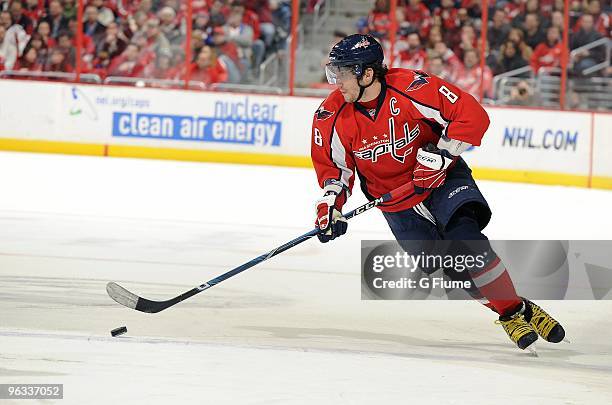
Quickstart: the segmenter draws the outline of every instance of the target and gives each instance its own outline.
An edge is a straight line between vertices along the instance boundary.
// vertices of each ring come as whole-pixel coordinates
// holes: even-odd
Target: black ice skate
[[[529,323],[525,318],[526,303],[524,301],[523,304],[512,314],[499,317],[499,320],[495,322],[501,324],[510,339],[521,349],[529,349],[529,351],[535,354],[535,350],[530,346],[535,343],[538,338],[538,335]]]
[[[526,307],[524,314],[525,319],[540,336],[548,342],[558,343],[565,339],[565,332],[563,327],[543,309],[529,300],[523,298]]]

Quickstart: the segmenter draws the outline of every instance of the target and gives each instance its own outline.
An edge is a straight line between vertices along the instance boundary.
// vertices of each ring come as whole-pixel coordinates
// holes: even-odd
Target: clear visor
[[[337,84],[344,81],[349,80],[355,77],[355,75],[352,66],[345,66],[339,67],[333,65],[329,63],[325,67],[325,71],[327,80],[329,84]]]

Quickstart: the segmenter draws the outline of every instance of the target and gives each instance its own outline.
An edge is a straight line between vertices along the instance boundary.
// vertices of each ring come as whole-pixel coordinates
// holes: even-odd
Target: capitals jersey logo
[[[378,158],[386,154],[391,154],[392,158],[401,163],[404,163],[406,156],[413,152],[413,147],[409,145],[420,135],[420,129],[417,123],[414,128],[410,129],[407,122],[403,126],[404,137],[396,137],[395,130],[395,124],[394,119],[392,116],[389,120],[389,124],[390,140],[378,141],[365,146],[366,148],[370,146],[372,147],[358,151],[354,151],[354,156],[363,160],[369,160],[374,163],[378,162]]]
[[[428,80],[425,78],[429,77],[427,74],[421,71],[414,71],[414,76],[413,80],[410,84],[406,89],[406,91],[414,91],[419,89],[425,85],[426,84],[428,84]]]
[[[327,110],[321,105],[315,114],[317,120],[326,120],[332,116],[335,113]]]

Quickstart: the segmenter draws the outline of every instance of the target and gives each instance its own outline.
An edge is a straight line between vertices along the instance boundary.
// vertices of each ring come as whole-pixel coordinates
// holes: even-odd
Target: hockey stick
[[[108,294],[113,300],[122,305],[135,310],[148,313],[156,313],[164,310],[218,284],[225,280],[277,255],[315,236],[319,233],[319,229],[316,228],[260,256],[198,286],[171,299],[164,301],[154,301],[143,298],[136,295],[114,282],[108,282],[106,289]],[[414,194],[412,182],[394,189],[394,190],[351,211],[343,216],[348,220],[369,210],[383,203],[405,195],[404,199],[410,198]]]

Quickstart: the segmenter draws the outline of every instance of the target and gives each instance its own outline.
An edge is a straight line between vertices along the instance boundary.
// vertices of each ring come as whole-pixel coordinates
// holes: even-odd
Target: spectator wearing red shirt
[[[434,53],[442,59],[445,65],[445,70],[447,74],[450,81],[453,82],[458,73],[460,72],[463,67],[462,62],[452,50],[448,48],[445,42],[437,42],[434,47]]]
[[[457,11],[458,25],[455,29],[445,30],[444,35],[444,40],[451,49],[456,50],[458,46],[461,42],[461,35],[462,31],[461,28],[466,25],[472,25],[471,21],[469,17],[465,8],[461,8]]]
[[[238,13],[242,15],[242,24],[250,27],[253,33],[253,42],[251,48],[252,48],[254,73],[258,75],[259,67],[263,61],[266,50],[265,42],[260,38],[261,32],[258,15],[251,10],[247,9],[242,1],[234,1],[232,4],[232,13]]]
[[[148,18],[150,18],[154,16],[153,8],[153,4],[152,0],[142,0],[139,2],[133,2],[132,6],[132,10],[130,14],[134,15],[137,13],[142,13]]]
[[[232,3],[232,11],[236,11],[242,13],[243,17],[242,22],[247,25],[251,27],[253,31],[253,37],[254,41],[259,39],[261,35],[261,31],[258,14],[253,11],[246,8],[243,1],[237,0]]]
[[[537,10],[547,19],[549,19],[551,15],[554,10],[554,6],[555,0],[540,0],[538,1]]]
[[[201,81],[208,85],[218,83],[226,82],[228,77],[227,71],[222,61],[217,58],[216,50],[209,46],[204,46],[198,55],[195,62],[190,67],[190,81]]]
[[[246,67],[242,63],[239,57],[238,48],[236,44],[227,40],[227,36],[223,27],[216,27],[213,31],[212,37],[209,37],[209,41],[207,43],[214,46],[218,52],[226,56],[234,65],[241,75],[245,72]]]
[[[558,28],[554,26],[548,27],[546,41],[539,44],[535,49],[531,57],[530,63],[534,72],[538,72],[541,67],[556,67],[560,66],[560,62],[562,50],[562,45],[560,39],[560,32]]]
[[[44,67],[44,71],[53,72],[65,72],[69,73],[73,72],[73,68],[66,59],[64,54],[61,50],[57,49],[52,49]]]
[[[144,76],[148,78],[163,79],[171,79],[175,78],[176,72],[172,65],[172,55],[167,53],[160,53],[154,61],[147,65],[144,71]]]
[[[46,2],[43,0],[26,0],[24,7],[23,14],[27,16],[30,20],[35,22],[39,20],[44,16],[45,12],[44,3]]]
[[[207,14],[208,13],[209,5],[207,0],[192,0],[192,9],[193,15],[203,12]]]
[[[464,55],[463,66],[456,78],[455,84],[463,90],[469,93],[478,100],[480,99],[481,79],[481,74],[482,70],[480,68],[478,54],[476,50],[472,49],[473,50],[467,50]],[[489,67],[485,65],[483,85],[485,98],[486,97],[490,96],[492,81],[492,73]]]
[[[87,73],[91,68],[91,64],[95,56],[96,46],[93,39],[87,35],[82,35],[82,44],[81,59],[84,63],[82,66],[82,72]],[[66,49],[64,53],[68,62],[71,66],[76,66],[76,42],[78,25],[76,20],[68,20],[69,47],[72,49]],[[58,45],[61,43],[60,39],[65,33],[60,33],[58,37]]]
[[[239,61],[246,70],[252,68],[251,55],[252,57],[253,34],[251,27],[242,23],[242,15],[238,9],[232,10],[227,19],[227,23],[222,28],[224,29],[225,37],[227,41],[235,44],[237,48]]]
[[[427,52],[422,48],[419,33],[413,32],[408,34],[406,42],[407,43],[407,47],[399,52],[398,57],[395,58],[394,67],[398,67],[417,70],[422,70],[425,68],[427,61]]]
[[[434,15],[440,17],[442,22],[442,27],[446,30],[455,30],[459,28],[458,8],[455,8],[454,0],[441,0],[441,6],[434,11]]]
[[[276,32],[276,28],[273,21],[272,11],[269,4],[269,0],[245,0],[244,3],[246,9],[251,10],[257,13],[259,20],[261,35],[267,49],[272,46]]]
[[[109,76],[134,77],[140,77],[143,71],[144,67],[142,63],[139,59],[140,49],[137,45],[132,43],[128,45],[123,53],[113,61],[109,67]]]
[[[512,21],[519,16],[523,8],[523,0],[510,0],[504,4],[503,9],[505,11],[507,20],[508,22]]]
[[[424,38],[428,37],[429,33],[432,23],[432,19],[431,14],[428,8],[419,0],[409,0],[408,5],[404,8],[404,12],[405,20],[418,30],[419,34]]]
[[[20,71],[38,72],[42,70],[42,67],[38,61],[38,53],[36,49],[32,47],[24,50],[23,55],[18,59],[13,67],[13,70]]]
[[[388,33],[391,27],[391,23],[389,11],[389,4],[388,0],[376,0],[374,7],[368,15],[367,19],[368,33],[376,38],[385,39],[388,37]]]

